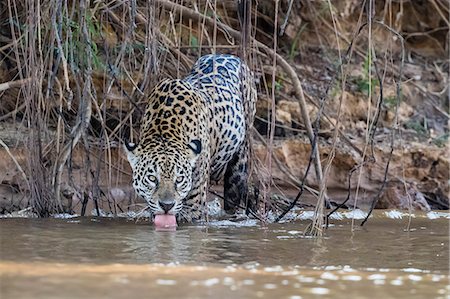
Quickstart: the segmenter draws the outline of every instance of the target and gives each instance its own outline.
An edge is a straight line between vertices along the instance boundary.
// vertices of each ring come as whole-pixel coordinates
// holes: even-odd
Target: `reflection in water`
[[[322,239],[318,239],[313,241],[314,243],[314,248],[312,251],[311,257],[310,264],[315,265],[319,265],[322,260],[326,259],[326,256],[329,251],[328,249],[324,244],[324,240]]]
[[[382,219],[374,217],[363,230],[357,226],[352,232],[349,221],[336,221],[321,239],[313,239],[302,236],[308,222],[272,224],[264,228],[259,226],[245,227],[206,225],[202,226],[186,225],[173,232],[155,232],[150,224],[138,224],[123,219],[87,218],[61,220],[53,219],[0,219],[1,260],[0,264],[1,298],[59,298],[62,290],[66,298],[99,295],[93,297],[118,298],[149,293],[168,298],[199,298],[203,297],[230,298],[230,292],[239,292],[237,297],[252,298],[301,298],[296,296],[330,296],[334,298],[373,298],[377,297],[408,298],[445,298],[447,291],[449,252],[448,219],[431,220],[422,218],[413,219],[411,232],[404,232],[404,223],[400,220]],[[24,290],[23,285],[31,286]]]
[[[267,228],[257,226],[249,227],[225,227],[184,225],[174,232],[156,232],[150,224],[136,224],[132,221],[103,218],[82,218],[69,220],[49,219],[1,219],[1,247],[2,259],[8,261],[28,261],[114,263],[132,263],[227,264],[241,264],[255,262],[265,265],[332,266],[350,265],[356,268],[377,268],[382,267],[398,269],[413,267],[428,270],[446,270],[448,266],[448,219],[436,220],[414,219],[415,230],[404,233],[402,221],[387,219],[374,219],[363,229],[351,231],[347,222],[340,221],[326,231],[326,236],[321,239],[313,239],[302,236],[307,222],[276,224],[271,225]]]
[[[153,263],[188,263],[196,261],[196,257],[201,256],[206,260],[208,255],[203,255],[203,250],[205,241],[207,234],[200,229],[180,229],[174,232],[155,232],[151,226],[147,225],[139,228],[130,236],[128,236],[124,242],[124,248],[121,255],[123,259],[132,260],[136,262]]]

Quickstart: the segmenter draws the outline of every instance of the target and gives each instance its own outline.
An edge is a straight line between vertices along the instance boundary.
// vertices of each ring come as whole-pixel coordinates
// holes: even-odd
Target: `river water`
[[[446,213],[430,215],[416,214],[413,218],[391,219],[378,210],[363,228],[349,219],[333,220],[322,238],[314,239],[302,235],[308,224],[308,220],[262,226],[254,221],[215,221],[201,225],[182,225],[174,232],[156,232],[149,223],[115,218],[89,217],[63,219],[32,219],[6,218],[0,219],[1,237],[0,298],[159,298],[393,298],[449,298],[449,219]],[[410,231],[405,230],[410,220]]]

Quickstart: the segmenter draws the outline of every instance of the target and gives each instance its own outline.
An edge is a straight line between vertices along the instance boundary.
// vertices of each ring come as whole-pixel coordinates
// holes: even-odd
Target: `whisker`
[[[135,216],[136,220],[135,221],[136,224],[143,216],[141,215],[147,210],[151,208],[148,206],[146,207],[145,207],[138,212]]]

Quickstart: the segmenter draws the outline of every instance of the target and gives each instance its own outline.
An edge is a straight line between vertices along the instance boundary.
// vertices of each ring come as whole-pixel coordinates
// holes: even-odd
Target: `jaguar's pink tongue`
[[[159,215],[155,215],[154,221],[155,229],[158,230],[164,230],[175,231],[177,226],[176,219],[175,215],[167,214],[157,214]]]

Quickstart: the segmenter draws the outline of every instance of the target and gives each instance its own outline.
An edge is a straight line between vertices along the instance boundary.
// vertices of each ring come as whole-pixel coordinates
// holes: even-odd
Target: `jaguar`
[[[257,93],[252,73],[247,65],[237,56],[226,54],[211,54],[199,58],[188,75],[181,79],[166,79],[157,84],[149,95],[147,105],[141,122],[139,142],[125,142],[125,149],[133,174],[133,186],[136,192],[145,199],[155,219],[160,215],[174,215],[178,221],[192,221],[206,216],[206,203],[208,188],[211,183],[223,181],[223,207],[226,213],[234,214],[239,207],[247,204],[249,169],[249,147],[250,131],[254,118]]]

